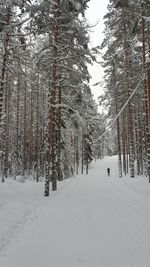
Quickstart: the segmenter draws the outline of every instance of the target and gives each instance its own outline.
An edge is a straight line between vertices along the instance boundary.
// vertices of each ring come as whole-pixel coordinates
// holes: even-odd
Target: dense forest
[[[45,196],[49,196],[49,185],[51,181],[52,190],[57,190],[57,182],[78,173],[80,164],[80,172],[88,171],[88,167],[94,156],[101,157],[103,148],[101,140],[95,146],[93,141],[104,131],[105,120],[105,116],[98,114],[97,105],[93,99],[89,85],[90,77],[87,66],[95,61],[98,50],[96,47],[90,48],[89,29],[90,26],[86,24],[85,13],[88,2],[84,0],[72,1],[63,1],[59,0],[53,1],[41,0],[43,1],[17,0],[0,0],[0,7],[0,81],[0,153],[1,171],[2,183],[8,177],[14,177],[21,176],[23,181],[28,178],[34,178],[38,183],[42,176],[45,181]]]
[[[122,171],[125,174],[129,172],[132,178],[136,175],[148,175],[150,181],[150,134],[149,130],[150,110],[150,53],[150,1],[144,0],[135,1],[133,0],[119,0],[115,1],[110,1],[107,14],[104,16],[105,28],[104,34],[105,36],[100,48],[103,50],[103,62],[102,64],[105,70],[105,75],[104,79],[105,83],[105,90],[104,95],[100,98],[100,102],[107,106],[109,118],[115,121],[112,124],[115,128],[118,147],[119,176],[122,177]]]
[[[38,182],[42,178],[45,182],[45,196],[49,196],[50,186],[52,190],[57,190],[57,182],[79,173],[88,172],[88,167],[93,159],[102,158],[105,152],[109,155],[118,154],[119,175],[130,173],[131,177],[144,174],[150,175],[150,134],[149,130],[150,108],[150,63],[149,59],[150,47],[150,0],[110,0],[107,13],[104,17],[105,26],[103,42],[97,47],[91,47],[90,40],[90,27],[87,23],[85,13],[88,7],[88,0],[0,0],[0,166],[2,181],[3,183],[8,176],[15,180],[17,176],[22,176],[22,182],[26,179],[34,179]],[[103,54],[101,65],[104,69],[104,93],[99,99],[99,104],[107,110],[107,114],[100,114],[91,92],[88,65],[97,61],[97,55]]]

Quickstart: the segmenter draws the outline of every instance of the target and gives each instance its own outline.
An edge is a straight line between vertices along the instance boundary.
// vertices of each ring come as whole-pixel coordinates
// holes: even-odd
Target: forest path
[[[88,175],[82,175],[63,181],[59,187],[57,192],[52,192],[49,198],[41,200],[40,205],[36,209],[36,216],[25,224],[21,232],[13,239],[5,253],[6,256],[0,257],[0,267],[76,267],[80,266],[85,267],[150,267],[150,186],[147,181],[147,179],[142,177],[133,179],[127,178],[118,178],[117,161],[116,157],[112,157],[93,163],[95,168],[91,168]],[[107,177],[106,170],[109,166],[111,170],[111,176]],[[34,216],[35,211],[31,212]]]

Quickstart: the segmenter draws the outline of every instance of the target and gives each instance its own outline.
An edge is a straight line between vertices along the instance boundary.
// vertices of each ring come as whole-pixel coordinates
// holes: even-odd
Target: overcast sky
[[[89,7],[86,13],[86,16],[89,23],[93,25],[99,22],[97,26],[91,29],[91,35],[90,33],[92,45],[97,46],[95,45],[100,45],[103,39],[103,29],[104,31],[103,17],[107,12],[107,6],[109,2],[109,0],[91,0],[88,4]],[[93,66],[89,66],[90,75],[92,76],[91,83],[91,85],[98,82],[102,80],[103,72],[102,68],[99,65],[95,64]],[[99,85],[95,87],[91,86],[92,92],[94,96],[94,97],[97,101],[97,97],[102,93],[102,90]]]

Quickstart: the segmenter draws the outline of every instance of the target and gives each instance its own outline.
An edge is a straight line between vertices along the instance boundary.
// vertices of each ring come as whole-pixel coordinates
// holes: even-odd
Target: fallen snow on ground
[[[0,184],[0,266],[3,267],[106,267],[146,267],[150,266],[150,185],[146,177],[129,178],[129,177],[118,178],[117,161],[117,157],[110,157],[93,163],[88,175],[80,175],[59,183],[58,192],[52,192],[48,198],[43,198],[43,183],[27,182],[23,184],[18,182],[8,180],[5,184]],[[111,176],[107,178],[106,171],[109,166],[111,170]]]

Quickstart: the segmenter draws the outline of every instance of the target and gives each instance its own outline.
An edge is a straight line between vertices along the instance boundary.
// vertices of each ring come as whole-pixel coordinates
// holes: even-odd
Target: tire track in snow
[[[43,204],[45,203],[42,198],[38,198],[35,196],[34,200],[30,208],[27,208],[27,207],[23,210],[21,211],[22,208],[24,207],[20,206],[20,211],[18,206],[18,211],[20,215],[20,218],[10,218],[11,222],[9,226],[4,230],[0,233],[0,256],[4,256],[6,255],[6,251],[9,245],[9,243],[17,237],[22,231],[26,223],[36,219],[37,217],[37,209],[40,209]],[[11,209],[14,208],[16,209],[16,204],[13,208],[13,205],[12,207],[10,206]],[[19,240],[16,240],[16,242],[19,242]],[[9,206],[9,203],[6,204]],[[5,206],[4,207],[5,209]]]
[[[138,252],[139,254],[141,250],[144,250],[147,257],[148,259],[148,252],[150,249],[150,228],[149,224],[150,218],[149,211],[145,205],[146,203],[141,200],[143,199],[139,197],[138,194],[134,194],[131,190],[127,190],[127,189],[124,184],[119,183],[115,183],[113,179],[110,182],[109,189],[109,193],[114,196],[114,198],[118,199],[119,206],[116,202],[116,210],[113,209],[113,214],[110,216],[116,217],[116,223],[122,225],[123,229],[123,230],[126,234],[126,243],[128,238],[129,242],[130,240],[129,245],[131,248],[132,252],[131,259],[135,261],[134,262],[133,266],[142,266],[146,267],[146,265],[141,265],[141,262],[137,256]],[[110,202],[110,206],[111,208],[111,204]],[[138,206],[139,204],[140,208]],[[120,214],[120,216],[117,215]],[[117,214],[116,212],[117,209]]]
[[[117,266],[123,266],[127,267],[132,266],[143,267],[141,266],[147,267],[146,263],[146,257],[148,260],[148,252],[150,249],[150,228],[149,224],[150,218],[149,205],[145,203],[139,195],[126,187],[125,185],[118,180],[118,181],[112,177],[108,178],[104,173],[104,169],[98,170],[97,168],[97,173],[99,174],[99,178],[97,177],[93,177],[93,181],[91,183],[91,191],[96,192],[98,186],[100,198],[97,193],[96,199],[92,201],[94,201],[93,207],[96,207],[94,212],[95,220],[97,224],[101,224],[101,229],[102,235],[101,237],[103,245],[102,248],[104,256],[102,256],[104,264],[103,266],[113,266],[107,262],[106,249],[107,244],[111,251],[113,248],[113,242],[116,243],[116,247],[119,243],[123,251],[124,248],[125,254],[129,255],[128,263],[121,263],[121,259]],[[144,251],[145,259],[144,263],[142,264],[138,254],[140,255],[142,249]],[[109,238],[114,239],[109,245]],[[112,255],[114,258],[115,252],[115,248]],[[111,224],[113,224],[113,228],[111,230]],[[97,205],[97,201],[99,201],[99,206]],[[114,234],[110,233],[114,230]],[[100,208],[101,212],[98,212]],[[117,251],[120,251],[119,247]]]

